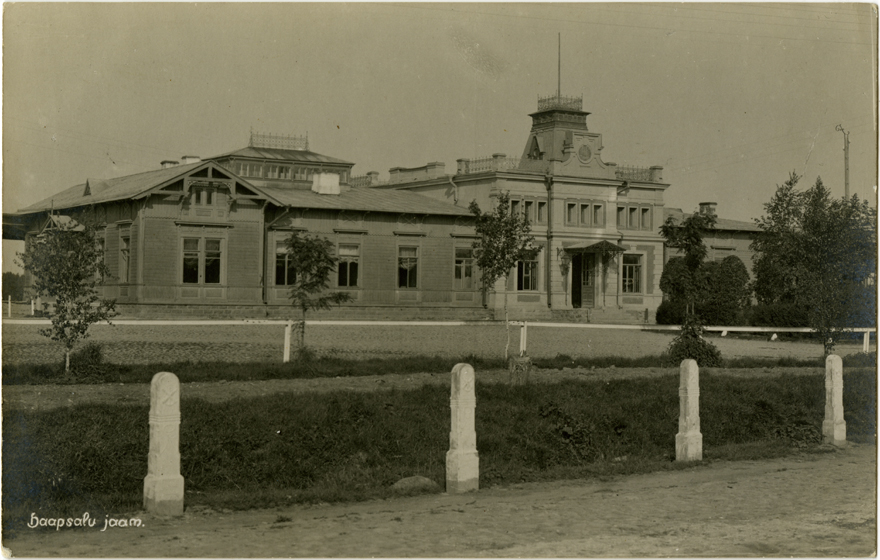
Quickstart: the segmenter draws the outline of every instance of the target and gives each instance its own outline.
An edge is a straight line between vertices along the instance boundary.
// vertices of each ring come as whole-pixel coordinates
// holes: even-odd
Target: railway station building
[[[449,173],[442,161],[415,168],[392,168],[384,181],[376,171],[356,178],[351,175],[353,163],[310,151],[307,138],[252,133],[248,147],[205,159],[191,156],[161,163],[156,170],[107,180],[88,180],[17,212],[3,214],[4,238],[28,241],[59,217],[89,210],[99,226],[105,261],[114,273],[102,289],[124,315],[162,317],[288,317],[294,314],[286,294],[295,276],[282,242],[294,230],[320,235],[332,240],[340,263],[330,288],[350,292],[353,301],[316,317],[480,320],[501,318],[506,295],[511,318],[616,323],[650,323],[663,297],[658,284],[668,255],[658,229],[667,215],[686,216],[679,209],[665,209],[662,167],[629,167],[602,160],[602,134],[589,130],[581,99],[556,95],[540,99],[520,157],[497,153],[481,159],[459,159]],[[536,251],[494,286],[482,286],[471,247],[476,239],[470,201],[489,212],[504,191],[510,194],[512,210],[529,218]],[[748,228],[716,242],[719,254],[731,248],[741,253]]]

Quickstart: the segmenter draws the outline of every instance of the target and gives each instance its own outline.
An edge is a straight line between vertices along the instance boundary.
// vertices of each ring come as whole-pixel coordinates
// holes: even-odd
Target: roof
[[[309,190],[267,186],[259,189],[287,206],[305,208],[384,212],[395,213],[447,215],[454,216],[471,216],[470,212],[466,209],[422,195],[406,191],[362,188],[343,189],[339,195],[319,194]]]
[[[209,158],[206,160],[215,160],[232,157],[248,158],[252,158],[264,160],[280,160],[313,163],[328,163],[335,164],[354,165],[354,163],[340,159],[320,154],[306,150],[293,150],[273,148],[249,147],[244,148]]]
[[[626,252],[625,248],[606,240],[602,240],[598,242],[587,241],[574,243],[570,245],[566,245],[563,243],[565,251],[579,253],[607,253]]]
[[[184,175],[200,166],[204,166],[208,162],[200,162],[192,164],[181,165],[105,180],[88,180],[84,183],[69,188],[39,202],[14,212],[19,215],[47,210],[51,208],[57,209],[70,208],[132,198],[150,189]],[[85,195],[87,184],[91,194]]]
[[[752,222],[740,221],[720,218],[716,218],[715,229],[725,231],[758,232],[762,231]],[[679,223],[693,215],[690,213],[684,213],[681,209],[675,208],[664,208],[664,218],[673,217]]]

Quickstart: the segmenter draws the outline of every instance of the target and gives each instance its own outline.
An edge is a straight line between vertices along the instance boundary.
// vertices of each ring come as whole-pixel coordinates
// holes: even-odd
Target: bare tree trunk
[[[506,325],[507,342],[505,347],[504,358],[506,363],[509,359],[510,335],[510,327],[508,317],[508,305],[507,282],[507,277],[505,277],[504,305],[505,327]]]

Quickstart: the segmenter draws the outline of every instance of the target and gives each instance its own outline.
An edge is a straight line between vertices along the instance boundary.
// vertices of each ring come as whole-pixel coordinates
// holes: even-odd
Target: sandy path
[[[107,362],[124,364],[143,363],[172,363],[176,361],[222,361],[233,362],[266,361],[281,362],[284,327],[276,325],[206,326],[94,325],[90,340],[101,344]],[[320,353],[359,357],[393,357],[414,353],[454,357],[473,355],[488,357],[502,357],[506,341],[505,330],[500,323],[450,327],[415,326],[308,326],[306,336],[307,344]],[[664,351],[674,336],[671,332],[662,333],[612,329],[544,328],[533,327],[528,332],[528,353],[533,357],[553,357],[562,353],[573,357],[608,356],[635,357],[658,355]],[[767,358],[820,358],[823,352],[822,344],[805,340],[769,341],[764,338],[743,338],[713,336],[708,336],[726,358],[746,357]],[[38,326],[2,324],[3,363],[61,363],[63,355],[60,345],[40,336]],[[838,345],[838,354],[843,355],[861,351],[861,342]],[[511,349],[519,349],[519,328],[513,328]],[[872,337],[872,349],[876,349],[876,337]]]
[[[722,462],[685,470],[615,478],[605,481],[571,481],[523,484],[460,495],[444,494],[347,504],[307,506],[240,512],[187,511],[181,519],[163,519],[137,513],[144,527],[99,529],[65,529],[55,532],[36,529],[4,543],[15,556],[114,557],[414,557],[437,556],[472,557],[533,557],[566,556],[588,557],[737,556],[870,556],[876,551],[875,483],[876,447],[853,445],[840,451],[756,462]]]

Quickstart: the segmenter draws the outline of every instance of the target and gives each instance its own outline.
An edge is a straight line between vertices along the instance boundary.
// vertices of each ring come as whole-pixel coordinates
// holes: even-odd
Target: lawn
[[[182,473],[186,480],[186,504],[241,509],[304,502],[360,500],[394,495],[389,486],[401,478],[420,474],[444,486],[444,462],[449,443],[449,387],[425,386],[412,390],[273,395],[216,403],[184,398],[182,402],[181,443]],[[671,374],[658,377],[564,382],[515,386],[477,382],[476,420],[481,486],[543,480],[602,477],[682,467],[673,460],[678,418],[678,375]],[[21,529],[32,511],[41,516],[103,515],[140,509],[148,443],[148,407],[125,405],[81,405],[40,412],[3,409],[3,532]],[[818,451],[824,408],[824,381],[821,375],[788,375],[748,378],[726,377],[720,371],[701,373],[701,423],[705,461],[767,458],[800,451]],[[873,440],[876,432],[876,374],[874,368],[846,368],[844,401],[848,438]]]

